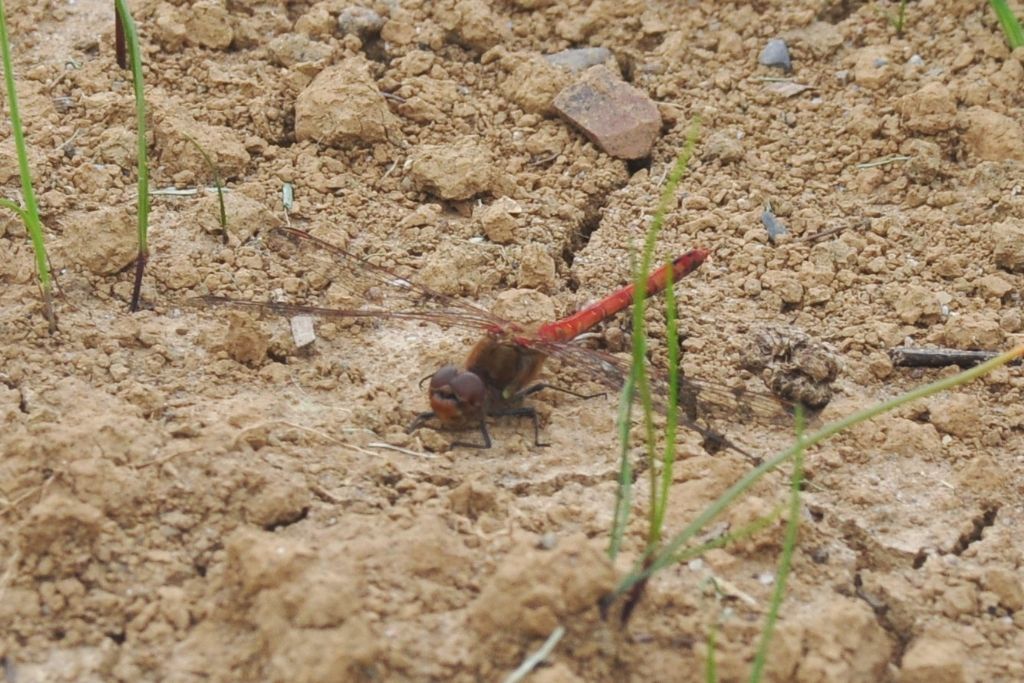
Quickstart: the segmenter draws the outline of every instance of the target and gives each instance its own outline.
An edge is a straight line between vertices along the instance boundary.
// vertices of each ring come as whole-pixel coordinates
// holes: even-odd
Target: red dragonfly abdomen
[[[538,329],[536,336],[545,341],[569,341],[626,308],[633,303],[634,285],[630,284],[605,298],[563,319],[544,325]],[[710,251],[703,249],[694,249],[679,256],[672,262],[672,281],[676,282],[699,267],[708,257]],[[647,295],[651,296],[664,290],[668,282],[669,265],[665,265],[650,275],[647,282]]]

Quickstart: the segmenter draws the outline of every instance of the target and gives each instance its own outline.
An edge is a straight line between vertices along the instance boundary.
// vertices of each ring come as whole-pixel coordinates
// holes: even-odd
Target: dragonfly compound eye
[[[431,380],[429,394],[432,411],[443,423],[458,423],[468,419],[476,420],[483,416],[486,389],[480,377],[471,372],[461,372],[456,368],[449,366],[437,371]]]
[[[437,370],[431,378],[429,387],[431,392],[439,390],[450,385],[455,378],[459,375],[459,371],[457,367],[453,365],[448,365]]]
[[[459,374],[451,381],[450,386],[458,401],[466,407],[474,408],[483,405],[486,390],[483,382],[477,374],[467,371]]]

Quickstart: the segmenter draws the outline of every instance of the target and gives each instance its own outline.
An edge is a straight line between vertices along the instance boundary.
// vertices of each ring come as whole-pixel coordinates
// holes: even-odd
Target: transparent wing
[[[410,281],[328,242],[296,229],[280,227],[271,230],[265,241],[269,247],[289,261],[289,272],[315,289],[331,289],[342,294],[341,307],[319,305],[241,300],[213,295],[197,298],[199,304],[256,310],[278,315],[308,314],[323,318],[387,318],[426,321],[449,327],[454,326],[479,330],[501,330],[516,329],[515,325],[476,306]]]
[[[680,377],[679,402],[681,415],[691,421],[700,418],[712,418],[729,422],[754,421],[763,423],[792,424],[793,405],[770,394],[687,377]],[[586,371],[588,376],[614,390],[622,389],[631,370],[630,361],[608,353],[594,350],[570,343],[536,343],[537,347],[549,355],[560,358]],[[664,410],[667,403],[670,389],[667,375],[652,372],[650,379],[653,400],[657,409]]]

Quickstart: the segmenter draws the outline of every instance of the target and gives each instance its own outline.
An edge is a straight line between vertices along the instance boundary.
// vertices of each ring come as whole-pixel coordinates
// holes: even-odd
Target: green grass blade
[[[692,157],[699,131],[700,119],[695,119],[687,135],[686,143],[676,159],[661,195],[646,236],[640,264],[635,281],[633,309],[633,367],[637,374],[646,430],[645,435],[650,489],[649,520],[646,559],[657,549],[660,542],[665,508],[668,502],[660,500],[661,487],[658,480],[655,459],[656,437],[653,426],[653,408],[646,373],[646,331],[644,322],[647,292],[647,280],[653,261],[655,244],[663,226],[666,213],[675,200],[676,191]],[[669,396],[670,410],[674,412],[677,396]],[[674,426],[672,443],[674,449]]]
[[[198,151],[204,160],[208,168],[213,175],[219,202],[220,220],[220,224],[223,235],[225,241],[227,241],[227,221],[222,180],[220,170],[213,160],[201,145],[192,136],[183,133],[183,135]]]
[[[672,480],[676,451],[676,440],[678,423],[679,349],[677,312],[672,268],[669,262],[668,269],[668,281],[665,292],[666,296],[667,353],[669,368],[669,392],[667,408],[663,461],[659,487],[652,501],[652,541],[659,542],[662,534]]]
[[[1017,18],[1007,4],[1006,0],[989,0],[990,5],[996,14],[1011,49],[1015,49],[1024,45],[1024,33]]]
[[[660,198],[659,203],[646,236],[642,258],[634,278],[634,292],[632,316],[633,341],[632,354],[632,369],[624,387],[617,418],[620,448],[619,478],[608,551],[609,557],[614,560],[618,555],[628,521],[632,496],[632,466],[629,461],[629,438],[633,399],[638,393],[644,412],[649,461],[653,461],[654,434],[653,423],[653,409],[646,374],[646,340],[644,323],[647,283],[653,257],[654,244],[663,224],[665,215],[675,196],[675,192],[691,158],[699,130],[699,119],[695,119],[688,134],[685,146],[677,158]],[[657,491],[652,480],[652,510],[657,498]],[[654,467],[649,467],[653,478]],[[670,401],[674,403],[676,397],[670,397]]]
[[[789,512],[779,564],[772,596],[751,674],[751,683],[761,683],[775,626],[784,596],[798,535],[800,516],[801,491],[803,482],[805,445],[804,440],[805,421],[802,406],[798,405],[796,413],[796,450],[793,456],[793,470],[791,476],[791,490]]]
[[[629,461],[630,431],[634,396],[639,396],[644,413],[645,434],[648,450],[648,460],[652,461],[654,437],[653,413],[646,373],[647,340],[643,324],[647,292],[647,280],[654,251],[654,243],[665,220],[665,215],[676,195],[676,190],[692,155],[699,129],[699,120],[695,119],[690,128],[683,150],[678,157],[659,200],[644,241],[643,257],[634,277],[633,304],[633,347],[632,370],[623,390],[623,397],[618,406],[618,442],[620,446],[618,469],[618,486],[615,491],[615,507],[612,514],[611,529],[608,545],[608,556],[613,560],[621,549],[632,504],[633,468]],[[651,510],[657,498],[657,488],[651,485]],[[670,397],[671,402],[675,402],[675,397]]]
[[[0,0],[0,50],[2,58],[11,125],[18,160],[23,200],[26,208],[17,210],[20,214],[32,242],[45,317],[48,321],[51,333],[56,330],[56,319],[52,305],[52,280],[45,248],[45,242],[36,198],[34,193],[16,89],[6,21],[6,12],[4,3]]]
[[[674,564],[682,563],[701,556],[710,550],[726,547],[730,544],[750,537],[769,527],[781,514],[782,506],[778,506],[769,514],[758,518],[733,531],[695,546],[689,546],[680,551],[673,559]]]
[[[25,220],[25,213],[21,206],[10,200],[4,198],[0,198],[0,207],[6,208],[14,212],[20,219]]]
[[[798,450],[809,448],[855,425],[897,408],[909,402],[935,394],[972,381],[1013,360],[1024,355],[1024,343],[990,360],[957,374],[923,386],[887,401],[869,407],[827,425],[751,470],[702,511],[695,519],[668,542],[645,570],[631,572],[620,582],[615,591],[613,597],[621,596],[639,582],[675,562],[676,557],[685,544],[720,514],[735,500],[766,474],[793,457]]]
[[[132,69],[137,125],[137,160],[138,170],[137,193],[137,217],[138,251],[135,280],[130,310],[138,311],[142,276],[148,256],[148,222],[150,207],[148,157],[146,134],[146,113],[141,52],[136,27],[125,0],[115,0],[115,6],[118,19],[124,30]]]
[[[629,517],[632,501],[632,465],[629,458],[629,436],[632,412],[633,396],[635,389],[635,375],[631,373],[623,389],[620,399],[617,421],[620,449],[620,463],[614,510],[608,550],[609,557],[614,561],[618,555]]]
[[[705,679],[706,683],[717,683],[718,679],[716,659],[716,650],[717,626],[713,623],[708,633],[707,644],[707,657],[705,665]]]

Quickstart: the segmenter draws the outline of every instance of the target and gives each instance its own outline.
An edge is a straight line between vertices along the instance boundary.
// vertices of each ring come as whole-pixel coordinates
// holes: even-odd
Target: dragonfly
[[[487,418],[509,416],[532,419],[535,446],[542,447],[537,409],[523,403],[524,399],[545,389],[559,390],[584,399],[601,394],[586,395],[537,380],[546,359],[553,356],[584,370],[586,375],[611,389],[620,390],[630,372],[630,362],[609,353],[581,346],[572,341],[633,304],[634,284],[628,285],[570,315],[552,322],[529,326],[509,321],[483,308],[402,277],[326,241],[293,227],[277,227],[268,232],[267,243],[283,253],[326,261],[326,278],[350,294],[354,307],[338,308],[302,304],[238,299],[210,294],[195,300],[204,306],[228,307],[291,317],[303,315],[326,319],[382,319],[429,322],[440,326],[473,329],[482,334],[461,366],[445,365],[430,376],[427,390],[430,410],[418,414],[406,430],[410,433],[433,420],[450,429],[476,428],[481,442],[456,441],[451,445],[487,449],[492,443]],[[749,455],[722,435],[698,423],[698,415],[724,415],[733,420],[757,418],[776,419],[789,413],[787,403],[770,395],[684,377],[680,377],[681,424],[703,435],[706,441]],[[697,269],[710,256],[707,250],[693,248],[650,274],[645,295],[653,296]],[[656,377],[650,382],[657,401],[664,402],[668,382]]]

